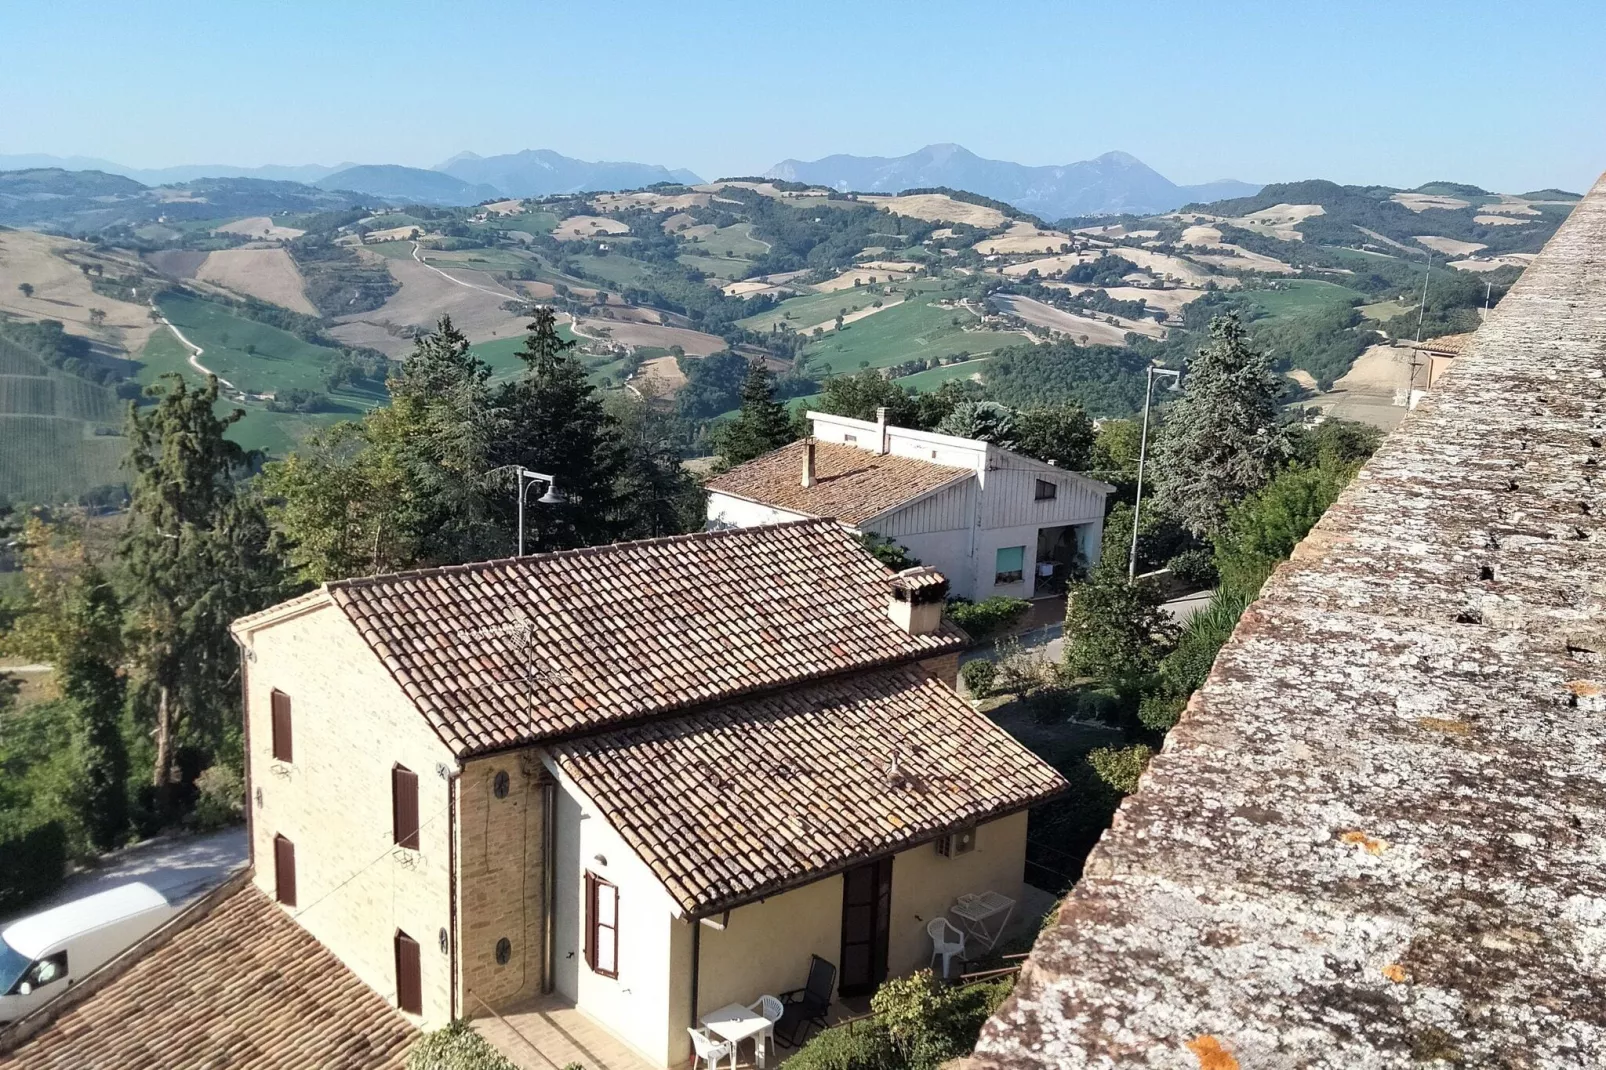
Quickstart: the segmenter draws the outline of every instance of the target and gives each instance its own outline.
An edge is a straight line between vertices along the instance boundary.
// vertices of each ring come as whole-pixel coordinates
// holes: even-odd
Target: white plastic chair
[[[781,1000],[775,996],[766,994],[761,996],[748,1009],[762,1016],[770,1023],[769,1027],[755,1037],[756,1049],[755,1053],[757,1064],[760,1068],[767,1066],[767,1048],[773,1041],[773,1028],[784,1012],[784,1006]]]
[[[925,928],[933,942],[932,965],[938,957],[942,956],[942,975],[945,980],[949,975],[951,961],[955,955],[963,956],[965,948],[965,934],[941,916],[931,920]]]
[[[716,1070],[718,1061],[729,1055],[731,1059],[731,1068],[735,1070],[736,1062],[734,1044],[728,1041],[717,1041],[706,1031],[687,1027],[692,1040],[696,1059],[704,1060],[707,1070]]]

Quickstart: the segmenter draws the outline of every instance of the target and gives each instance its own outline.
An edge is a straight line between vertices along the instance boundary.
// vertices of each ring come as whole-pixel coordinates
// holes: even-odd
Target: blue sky
[[[629,159],[690,168],[707,177],[756,173],[787,157],[809,159],[836,152],[896,156],[932,142],[958,142],[981,155],[1033,164],[1066,163],[1122,148],[1179,183],[1234,177],[1262,182],[1313,177],[1404,186],[1445,178],[1505,191],[1586,186],[1606,167],[1606,22],[1599,0],[1560,3],[1180,2],[1030,3],[859,2],[451,3],[220,0],[126,4],[0,0],[0,152],[103,156],[129,165],[393,162],[428,167],[466,148],[484,155],[540,147],[587,159]]]

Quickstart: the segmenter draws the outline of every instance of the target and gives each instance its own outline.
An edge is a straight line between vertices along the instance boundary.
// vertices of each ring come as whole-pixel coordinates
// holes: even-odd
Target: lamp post
[[[1133,515],[1133,527],[1129,558],[1129,584],[1135,582],[1135,577],[1142,493],[1146,461],[1146,452],[1153,387],[1157,376],[1169,377],[1174,381],[1173,390],[1180,379],[1180,371],[1150,365],[1147,370],[1147,382],[1140,443],[1140,459]]]
[[[564,497],[557,490],[554,476],[532,471],[520,466],[515,469],[518,481],[518,528],[517,557],[524,557],[524,512],[528,490],[539,482],[545,482],[548,490],[536,501],[541,504],[558,504],[564,502]]]

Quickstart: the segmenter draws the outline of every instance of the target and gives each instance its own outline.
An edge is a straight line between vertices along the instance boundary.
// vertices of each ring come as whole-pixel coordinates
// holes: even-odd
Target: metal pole
[[[518,524],[517,557],[524,557],[524,519],[525,493],[527,485],[525,481],[523,470],[519,469],[516,474],[518,489]]]
[[[1142,491],[1146,461],[1146,448],[1154,374],[1154,369],[1152,365],[1147,370],[1147,380],[1140,446],[1140,460],[1133,514],[1133,527],[1129,559],[1129,584],[1135,582],[1135,573]]]

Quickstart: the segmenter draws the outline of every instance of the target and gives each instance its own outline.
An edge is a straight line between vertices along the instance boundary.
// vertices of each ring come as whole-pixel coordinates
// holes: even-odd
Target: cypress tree
[[[731,468],[768,453],[793,440],[792,424],[785,407],[774,399],[773,377],[760,359],[753,359],[740,391],[741,403],[738,415],[718,432],[716,442],[720,455],[720,463],[725,468]]]

